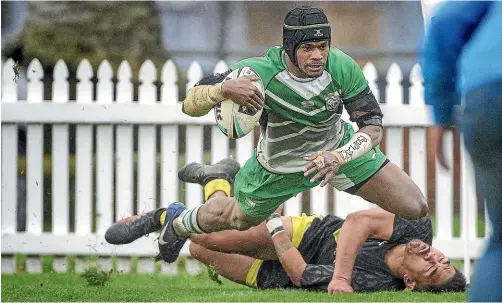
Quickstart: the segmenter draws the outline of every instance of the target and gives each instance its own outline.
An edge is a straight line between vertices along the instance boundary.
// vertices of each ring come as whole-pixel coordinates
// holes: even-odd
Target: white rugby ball
[[[263,108],[256,112],[254,112],[246,107],[233,102],[231,99],[227,99],[214,106],[214,111],[216,122],[220,130],[230,139],[237,139],[242,137],[253,131],[261,116]],[[254,75],[259,76],[255,71],[248,67],[242,67],[244,68],[239,68],[233,71],[226,77],[224,81],[248,75]],[[264,87],[261,79],[257,81],[252,82],[260,91],[263,97],[265,96]]]

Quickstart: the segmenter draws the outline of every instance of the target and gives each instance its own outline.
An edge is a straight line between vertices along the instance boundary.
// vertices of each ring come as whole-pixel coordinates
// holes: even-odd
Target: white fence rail
[[[157,247],[153,237],[145,237],[129,245],[113,246],[106,243],[102,234],[111,223],[129,214],[150,210],[182,198],[190,208],[203,202],[202,188],[197,185],[179,183],[176,173],[180,165],[187,162],[204,160],[204,128],[210,128],[210,161],[215,162],[232,153],[242,165],[252,153],[255,137],[251,134],[234,142],[227,139],[215,125],[212,115],[194,119],[181,113],[178,94],[177,69],[170,60],[161,68],[161,80],[157,78],[157,70],[151,61],[146,61],[139,71],[138,97],[135,101],[131,69],[126,61],[121,64],[116,75],[116,86],[113,81],[114,73],[110,64],[106,60],[98,67],[96,86],[92,81],[94,73],[87,59],[82,61],[77,70],[76,99],[69,101],[68,69],[63,61],[59,61],[54,68],[52,88],[52,100],[44,100],[44,73],[40,62],[34,59],[27,69],[27,100],[18,100],[18,86],[14,81],[13,60],[3,63],[1,112],[2,126],[2,272],[13,272],[15,268],[13,254],[29,254],[26,266],[29,272],[40,271],[40,255],[104,256],[101,263],[104,268],[111,268],[111,256],[118,256],[117,267],[121,270],[131,270],[130,256],[146,257],[140,261],[139,271],[156,271],[152,258],[156,253]],[[407,159],[409,166],[409,174],[424,193],[428,193],[427,180],[435,176],[436,226],[434,245],[453,259],[471,260],[478,257],[485,240],[477,236],[478,210],[471,165],[462,147],[461,152],[460,202],[461,208],[461,236],[453,236],[454,216],[454,173],[437,168],[433,171],[427,171],[426,127],[431,125],[428,110],[423,101],[423,90],[420,66],[415,65],[410,74],[409,104],[404,104],[401,68],[395,63],[388,69],[385,104],[381,104],[386,128],[385,151],[391,160],[403,168]],[[332,208],[335,214],[343,217],[351,212],[373,206],[356,196],[321,188],[317,188],[299,195],[286,203],[286,214],[299,215],[302,210],[302,195],[310,195],[310,212],[325,214]],[[18,231],[17,213],[18,179],[26,177],[26,230]],[[51,188],[44,187],[44,124],[51,127]],[[194,62],[187,71],[187,89],[203,76],[199,63]],[[378,98],[377,74],[373,63],[367,63],[363,71]],[[26,156],[18,155],[18,128],[22,125],[26,128]],[[50,204],[52,216],[50,231],[44,231],[44,211]],[[75,154],[70,156],[69,147],[70,125],[75,125]],[[66,271],[65,258],[55,258],[54,269],[60,271]],[[215,66],[214,72],[226,71],[227,65],[221,61]],[[446,150],[453,152],[453,137],[448,135]],[[160,271],[176,272],[176,267],[163,264]],[[18,163],[24,157],[26,170],[19,172]],[[469,274],[471,262],[465,262],[464,271]],[[408,142],[404,141],[405,128],[409,128]],[[74,172],[70,177],[71,159],[74,159]],[[70,221],[70,209],[74,209],[74,220]],[[157,79],[162,84],[157,95]],[[409,146],[408,153],[404,153],[405,144]],[[183,133],[179,125],[186,126]],[[187,152],[180,152],[182,145]]]

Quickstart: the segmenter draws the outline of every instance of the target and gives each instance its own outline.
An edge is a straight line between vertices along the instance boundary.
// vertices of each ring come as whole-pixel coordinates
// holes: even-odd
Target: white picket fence
[[[28,272],[41,272],[40,255],[55,255],[54,266],[55,271],[66,271],[65,255],[85,256],[100,255],[99,264],[106,269],[112,268],[111,256],[118,256],[118,270],[129,271],[131,267],[130,255],[141,257],[138,271],[151,272],[156,269],[152,259],[158,249],[154,237],[145,237],[129,245],[115,246],[106,243],[103,234],[111,224],[129,214],[154,209],[158,199],[163,206],[180,199],[177,171],[179,164],[179,125],[186,125],[184,142],[186,146],[185,162],[203,161],[203,126],[211,126],[211,163],[232,154],[242,165],[251,156],[254,145],[253,133],[235,142],[235,150],[230,149],[229,141],[215,125],[212,114],[197,119],[182,114],[178,92],[176,67],[170,60],[162,67],[160,96],[156,93],[157,69],[151,61],[145,61],[139,71],[138,101],[133,100],[132,72],[127,62],[122,62],[118,70],[116,88],[112,80],[114,73],[108,61],[102,61],[97,72],[97,99],[93,101],[93,70],[88,61],[82,60],[77,70],[76,100],[69,100],[68,68],[62,60],[53,69],[52,100],[44,100],[44,73],[40,62],[36,59],[31,62],[25,75],[28,79],[26,100],[18,100],[18,86],[14,81],[13,60],[3,63],[1,116],[2,122],[2,273],[15,272],[14,254],[29,254],[26,266]],[[426,127],[431,125],[428,109],[424,104],[421,68],[415,64],[410,74],[409,104],[403,104],[402,71],[394,62],[387,72],[386,99],[382,107],[386,129],[386,154],[399,167],[404,167],[404,128],[409,126],[409,174],[425,194],[427,192],[426,145]],[[462,148],[461,169],[461,237],[453,237],[453,172],[435,168],[436,188],[436,234],[433,244],[451,258],[469,260],[479,257],[485,239],[477,237],[477,204],[471,165]],[[27,207],[26,231],[16,232],[16,215],[18,168],[18,124],[25,124],[27,145],[26,158]],[[75,232],[70,232],[69,124],[76,124],[75,213]],[[43,124],[52,126],[52,190],[44,193],[43,153],[44,135]],[[334,213],[344,218],[350,212],[373,206],[358,197],[335,191]],[[319,187],[310,191],[310,213],[327,214],[329,207],[329,191]],[[200,185],[186,184],[185,201],[189,209],[203,202],[203,195]],[[52,199],[52,232],[43,232],[44,199]],[[373,92],[378,96],[376,66],[367,62],[363,70]],[[188,89],[203,76],[199,64],[195,61],[187,71]],[[301,194],[286,203],[286,214],[299,215],[301,211]],[[133,125],[138,125],[137,154],[133,150]],[[96,197],[96,230],[92,229],[92,204]],[[162,264],[161,272],[175,273],[178,266]],[[451,160],[453,141],[451,133],[447,138],[447,151]],[[225,62],[219,61],[213,71],[222,72],[228,69]],[[156,158],[160,157],[160,184],[157,184]],[[137,210],[133,209],[133,189],[137,186]],[[472,262],[465,262],[464,271],[469,277]],[[160,150],[157,150],[157,126],[160,126]],[[134,179],[134,160],[137,156],[137,175]],[[192,269],[197,268],[196,263],[187,262]],[[84,265],[80,264],[76,269],[81,271]],[[160,197],[155,193],[160,186]],[[96,152],[92,152],[94,139]],[[185,246],[183,255],[189,254]]]

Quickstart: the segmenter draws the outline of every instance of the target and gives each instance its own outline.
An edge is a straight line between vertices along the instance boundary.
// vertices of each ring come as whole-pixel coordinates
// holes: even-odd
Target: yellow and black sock
[[[204,193],[205,197],[204,198],[206,202],[212,194],[218,191],[223,191],[228,196],[230,196],[231,190],[231,186],[228,180],[224,179],[216,179],[209,181],[204,187]]]
[[[228,196],[230,196],[231,192],[231,186],[228,180],[224,179],[216,179],[209,181],[204,187],[204,201],[207,201],[212,194],[218,191],[222,191]],[[166,210],[163,210],[161,214],[160,213],[159,221],[161,225],[163,225],[165,221],[166,217]]]
[[[160,218],[159,220],[161,225],[163,225],[165,221],[167,212],[166,210],[165,210],[161,213]]]

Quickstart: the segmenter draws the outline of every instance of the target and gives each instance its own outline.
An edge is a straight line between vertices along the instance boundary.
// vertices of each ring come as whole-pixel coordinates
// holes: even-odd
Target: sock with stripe
[[[187,237],[193,233],[200,234],[205,233],[199,226],[197,220],[197,216],[198,210],[204,205],[200,205],[195,208],[183,211],[178,218],[173,221],[173,227],[177,235],[181,237]]]
[[[228,196],[230,196],[231,190],[231,186],[228,180],[222,179],[213,179],[205,184],[204,186],[204,190],[205,200],[203,201],[207,201],[212,194],[218,191],[223,191]]]

